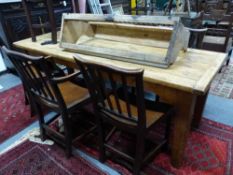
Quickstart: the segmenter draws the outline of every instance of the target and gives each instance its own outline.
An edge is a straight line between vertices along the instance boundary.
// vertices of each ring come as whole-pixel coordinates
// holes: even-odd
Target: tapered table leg
[[[196,101],[194,113],[193,117],[192,126],[193,128],[197,128],[199,125],[201,121],[203,112],[205,105],[208,94],[208,92],[204,95],[197,96],[197,100]]]

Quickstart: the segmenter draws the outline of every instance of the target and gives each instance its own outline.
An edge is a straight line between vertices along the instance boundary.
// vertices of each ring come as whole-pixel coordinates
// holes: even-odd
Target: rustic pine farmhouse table
[[[171,161],[173,166],[177,167],[181,166],[185,148],[191,126],[197,128],[200,122],[210,84],[216,74],[224,62],[227,55],[223,53],[214,52],[192,49],[188,49],[187,52],[180,53],[175,63],[167,69],[165,69],[118,61],[105,58],[80,54],[80,56],[93,61],[117,66],[125,68],[144,68],[144,84],[145,90],[156,92],[162,100],[175,106],[177,110],[176,114],[173,119],[173,128],[170,140],[171,150]],[[45,34],[37,37],[37,42],[32,42],[31,38],[19,41],[14,43],[14,46],[30,53],[41,55],[52,56],[58,62],[72,67],[76,67],[74,62],[73,55],[78,53],[67,51],[60,48],[59,44],[53,45],[43,45],[39,44],[50,39],[50,34]],[[167,51],[161,48],[156,48],[159,54]]]

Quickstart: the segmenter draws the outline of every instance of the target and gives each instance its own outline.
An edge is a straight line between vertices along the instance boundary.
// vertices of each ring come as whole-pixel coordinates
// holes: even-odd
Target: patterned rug
[[[38,144],[27,141],[4,154],[0,158],[0,174],[3,175],[107,175],[107,174],[98,169],[93,165],[80,156],[74,156],[68,159],[65,156],[64,150],[56,145],[51,146]]]
[[[18,132],[23,129],[37,119],[35,118],[37,117],[30,117],[30,109],[29,105],[25,105],[25,99],[22,85],[20,85],[0,93],[0,144],[5,140]]]
[[[170,156],[166,153],[161,153],[155,157],[153,161],[146,166],[142,171],[147,175],[169,175],[167,174],[184,175],[188,174],[197,175],[228,175],[233,174],[233,150],[232,146],[233,142],[233,128],[205,119],[203,119],[199,128],[194,131],[190,132],[188,143],[185,151],[184,158],[184,163],[182,167],[178,169],[174,168],[170,163]],[[97,158],[98,157],[98,153],[94,143],[87,142],[87,139],[81,143],[76,143],[78,147],[87,153]],[[117,161],[108,159],[106,164],[114,169],[124,175],[131,175],[130,171],[125,166],[121,165]],[[114,138],[116,142],[115,144],[127,146],[127,144],[123,144],[119,138],[118,139]],[[129,149],[132,149],[133,147],[129,145]],[[88,141],[93,140],[93,138]]]
[[[227,98],[233,99],[233,62],[231,62],[228,66],[224,66],[221,72],[217,74],[211,85],[210,92],[213,95],[219,96]]]

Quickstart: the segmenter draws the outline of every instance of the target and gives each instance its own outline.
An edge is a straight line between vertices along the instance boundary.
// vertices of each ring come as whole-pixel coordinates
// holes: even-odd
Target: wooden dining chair
[[[226,63],[228,66],[230,59],[232,43],[232,40],[231,35],[233,18],[233,14],[229,15],[225,14],[222,14],[218,13],[218,16],[216,13],[215,15],[207,14],[204,15],[204,20],[211,20],[216,22],[216,24],[210,28],[209,26],[208,29],[203,39],[202,48],[202,49],[214,51],[223,52],[228,53],[228,58]]]
[[[87,89],[81,87],[69,81],[70,80],[80,74],[80,72],[76,72],[72,74],[60,77],[54,77],[53,73],[48,64],[45,57],[36,57],[28,55],[18,52],[10,50],[5,47],[2,47],[2,51],[7,54],[10,59],[14,65],[21,79],[25,85],[26,89],[29,93],[33,100],[37,114],[38,114],[41,135],[41,139],[44,140],[48,137],[66,147],[66,154],[68,158],[72,152],[72,148],[71,121],[72,113],[81,108],[85,105],[90,102],[89,94]],[[49,125],[59,117],[61,117],[64,128],[64,134],[62,134],[57,131]],[[47,107],[50,111],[54,111],[56,114],[53,118],[48,121],[45,121],[45,117],[42,110],[42,106]]]
[[[192,19],[190,26],[188,29],[189,29],[190,33],[189,47],[194,48],[198,48],[199,50],[202,46],[202,42],[205,34],[207,30],[207,28],[204,28],[203,25],[203,20],[204,12],[202,11],[198,13],[196,17]]]
[[[55,16],[54,11],[53,4],[53,0],[22,0],[22,2],[25,12],[27,20],[29,27],[29,29],[31,36],[33,42],[36,42],[36,34],[38,30],[41,30],[42,32],[43,33],[45,29],[50,29],[51,33],[51,41],[47,41],[41,44],[51,44],[49,43],[56,44],[57,42],[57,33]],[[39,2],[44,3],[47,8],[46,7],[48,18],[48,20],[44,22],[43,23],[41,18],[36,24],[33,19],[32,14],[33,5]]]
[[[77,64],[83,75],[95,106],[95,113],[98,120],[99,133],[100,161],[104,162],[106,153],[105,149],[133,163],[133,174],[139,174],[142,165],[151,159],[153,155],[159,151],[162,147],[166,145],[168,138],[170,123],[170,117],[174,112],[174,108],[167,104],[158,102],[148,109],[144,98],[143,77],[143,69],[128,69],[118,68],[114,66],[99,64],[85,60],[76,55],[75,58]],[[130,149],[135,151],[133,156],[117,149],[117,145],[112,145],[108,142],[111,137],[107,135],[105,129],[107,125],[112,125],[123,132],[130,133],[136,136],[135,147]],[[149,153],[146,153],[145,142],[149,132],[155,124],[162,120],[166,118],[167,124],[165,136],[159,141]],[[134,85],[136,92],[136,98],[132,99],[127,90]]]

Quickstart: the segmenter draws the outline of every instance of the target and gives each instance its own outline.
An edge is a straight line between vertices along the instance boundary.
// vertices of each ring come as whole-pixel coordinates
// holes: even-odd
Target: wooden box
[[[81,14],[63,14],[63,16],[60,43],[60,47],[80,53],[104,57],[117,60],[165,68],[169,67],[176,59],[180,51],[184,51],[187,49],[189,38],[189,32],[182,24],[179,17],[153,16],[140,16],[118,15],[111,16],[107,15]]]

